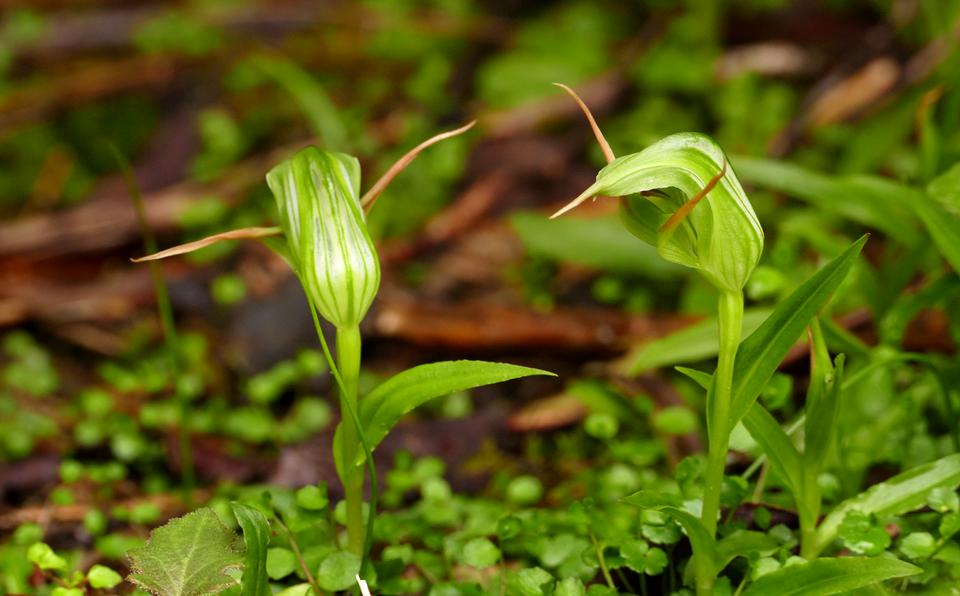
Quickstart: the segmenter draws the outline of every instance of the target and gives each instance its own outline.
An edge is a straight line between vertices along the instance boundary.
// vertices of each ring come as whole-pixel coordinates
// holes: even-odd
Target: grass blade
[[[160,263],[152,262],[149,264],[169,362],[179,414],[178,435],[178,444],[183,495],[186,505],[192,506],[195,481],[192,448],[189,426],[190,414],[189,396],[182,390],[179,382],[180,360],[180,352],[177,332],[174,320],[173,311]],[[145,207],[139,185],[129,163],[116,147],[111,144],[110,148],[119,166],[135,209],[138,224],[142,233],[146,254],[153,254],[157,252],[156,240],[147,220]]]
[[[794,344],[810,321],[825,304],[849,272],[867,239],[865,235],[850,246],[838,257],[819,270],[777,306],[773,313],[748,337],[739,346],[734,372],[734,383],[730,425],[734,425],[744,417],[789,350]]]
[[[744,425],[766,454],[773,466],[786,481],[791,492],[799,497],[802,480],[802,457],[790,438],[773,416],[762,406],[758,403],[754,403],[743,419]]]
[[[744,592],[742,596],[766,596],[770,595],[785,596],[824,596],[849,592],[884,580],[918,574],[922,571],[919,567],[893,558],[881,557],[870,558],[862,557],[845,557],[843,558],[826,558],[786,567],[759,578]]]
[[[271,592],[269,586],[266,568],[267,550],[271,534],[269,523],[264,515],[258,510],[253,507],[239,503],[232,503],[232,509],[243,532],[243,537],[245,545],[245,562],[242,580],[242,589],[241,596],[270,596]]]

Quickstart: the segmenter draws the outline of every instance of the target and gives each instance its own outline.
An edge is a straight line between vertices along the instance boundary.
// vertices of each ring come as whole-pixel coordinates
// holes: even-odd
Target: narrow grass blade
[[[239,503],[232,503],[233,512],[243,532],[243,537],[245,545],[245,562],[242,580],[242,589],[241,596],[271,596],[269,585],[266,568],[267,552],[271,532],[269,523],[264,515],[258,510],[253,507]]]
[[[619,369],[630,375],[636,375],[654,368],[698,361],[716,357],[719,349],[718,336],[718,319],[714,316],[664,337],[640,345],[632,350],[616,364]],[[771,308],[753,308],[745,311],[743,319],[743,327],[742,336],[746,337],[757,329],[773,313]]]
[[[737,355],[734,372],[734,382],[730,425],[735,425],[748,411],[789,350],[798,339],[809,322],[825,304],[849,272],[867,239],[866,235],[854,243],[839,256],[813,275],[784,300],[779,303],[772,314],[748,337],[741,343]]]
[[[731,159],[739,176],[746,182],[785,193],[808,203],[821,210],[881,231],[907,245],[913,245],[921,239],[916,227],[909,224],[916,221],[908,205],[904,204],[905,198],[919,194],[915,189],[878,178],[858,177],[833,177],[777,160],[739,156]],[[883,184],[872,184],[878,180]]]
[[[773,416],[762,406],[758,403],[754,403],[743,419],[743,424],[767,455],[771,464],[785,480],[791,492],[795,495],[799,495],[802,481],[802,457],[790,438]]]
[[[820,559],[786,567],[761,577],[748,587],[742,596],[825,596],[844,593],[879,582],[890,579],[915,575],[922,571],[919,567],[893,558],[881,557],[868,558],[864,557],[845,557]]]
[[[190,397],[182,390],[179,382],[180,360],[180,352],[177,332],[174,320],[173,311],[162,270],[158,263],[150,263],[150,269],[165,341],[168,360],[179,412],[178,444],[183,495],[186,505],[191,506],[193,502],[193,490],[195,483],[193,457],[189,426]],[[110,148],[119,166],[135,209],[137,220],[143,237],[145,250],[148,254],[157,252],[157,243],[147,220],[145,207],[140,188],[130,164],[115,146],[111,145]]]
[[[313,133],[325,147],[346,150],[350,140],[346,129],[335,105],[331,100],[321,84],[309,73],[292,60],[279,55],[263,55],[252,59],[251,63],[275,82],[293,98],[307,119]]]

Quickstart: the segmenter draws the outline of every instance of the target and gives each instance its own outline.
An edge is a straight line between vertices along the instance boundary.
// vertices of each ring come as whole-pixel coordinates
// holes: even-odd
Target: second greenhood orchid
[[[695,269],[718,290],[719,354],[717,368],[708,391],[706,414],[709,444],[700,519],[703,532],[710,542],[716,535],[727,452],[731,434],[736,422],[732,403],[734,366],[741,336],[744,305],[742,290],[759,261],[763,246],[763,232],[751,205],[719,146],[707,136],[697,133],[681,133],[668,136],[640,152],[617,158],[582,100],[568,87],[559,85],[576,100],[586,116],[608,162],[598,174],[595,182],[554,216],[563,214],[589,198],[602,195],[620,197],[621,218],[626,228],[637,237],[655,247],[664,259]],[[701,551],[694,556],[697,591],[700,595],[712,594],[716,571],[711,554]]]
[[[634,236],[656,247],[663,259],[695,269],[722,292],[740,292],[758,263],[763,247],[763,231],[748,199],[719,146],[707,136],[697,133],[679,133],[667,137],[639,152],[615,159],[599,172],[595,182],[556,215],[563,213],[594,196],[621,196],[621,219]]]

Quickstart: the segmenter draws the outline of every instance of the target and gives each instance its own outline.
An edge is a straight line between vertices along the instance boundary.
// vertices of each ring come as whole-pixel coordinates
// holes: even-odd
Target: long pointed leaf
[[[636,375],[649,369],[702,360],[714,357],[718,354],[719,348],[717,317],[713,316],[662,338],[647,342],[635,348],[616,364],[619,369],[630,375]],[[742,337],[746,337],[760,326],[771,315],[772,310],[768,308],[751,308],[744,311]]]
[[[739,348],[734,369],[734,382],[731,412],[731,427],[744,417],[781,362],[815,314],[821,309],[849,272],[868,237],[864,236],[854,243],[835,259],[819,270],[777,306],[774,311],[759,328],[742,342]]]
[[[915,211],[923,222],[941,253],[944,257],[956,271],[960,272],[960,217],[948,211],[927,195],[919,195],[913,206]]]
[[[907,245],[914,245],[920,238],[917,228],[909,224],[916,221],[911,215],[908,205],[904,205],[904,198],[918,193],[914,188],[878,178],[861,176],[851,177],[833,177],[782,161],[742,156],[736,156],[731,160],[743,181],[786,193],[793,197],[803,200],[826,212],[835,213],[846,219],[877,229]]]
[[[242,596],[270,596],[271,592],[269,587],[266,569],[267,549],[270,537],[270,526],[265,516],[258,510],[250,506],[233,502],[232,507],[235,516],[242,529],[245,546],[245,564],[242,579]]]
[[[799,496],[802,483],[802,457],[790,438],[773,416],[759,403],[754,403],[743,420],[743,424],[767,455],[774,468],[783,477],[792,493]]]
[[[841,177],[833,177],[811,171],[795,165],[760,158],[736,157],[733,161],[741,178],[748,182],[787,193],[827,211],[836,213],[847,219],[873,227],[909,246],[915,245],[921,238],[912,222],[915,214],[924,225],[941,253],[956,271],[960,271],[960,216],[945,209],[934,194],[943,186],[931,183],[926,192],[881,177],[861,175]]]
[[[406,414],[425,402],[454,392],[535,375],[556,376],[543,370],[509,364],[478,361],[461,360],[434,363],[417,366],[399,373],[386,381],[360,400],[359,416],[364,426],[371,451],[375,449],[394,425]],[[339,427],[335,443],[335,452],[339,443]],[[356,464],[362,463],[365,456],[361,454]]]
[[[789,489],[797,496],[802,480],[802,457],[789,436],[771,414],[759,403],[754,403],[742,422],[746,428],[768,456],[772,464],[786,481]],[[684,367],[676,367],[677,371],[682,373],[695,382],[703,389],[708,390],[712,381],[712,375]]]
[[[830,365],[827,358],[827,364],[833,373],[823,381],[822,394],[817,402],[812,404],[808,403],[805,408],[807,420],[805,428],[804,455],[805,464],[818,475],[820,470],[834,440],[844,375],[844,354],[837,357],[835,365]]]
[[[744,592],[742,596],[824,596],[843,593],[889,579],[914,575],[922,572],[920,568],[897,559],[882,557],[871,558],[861,557],[845,557],[820,559],[786,567],[759,578]]]

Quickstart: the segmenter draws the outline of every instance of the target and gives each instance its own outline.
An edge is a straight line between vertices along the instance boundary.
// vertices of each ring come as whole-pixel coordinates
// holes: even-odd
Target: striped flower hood
[[[356,327],[368,311],[378,290],[380,281],[380,265],[374,245],[369,235],[359,195],[360,167],[357,158],[345,154],[324,151],[312,146],[301,150],[289,159],[274,167],[266,176],[267,182],[276,199],[282,228],[287,239],[291,264],[299,276],[309,299],[322,317],[340,329]]]

